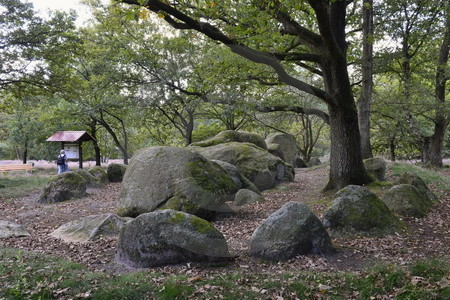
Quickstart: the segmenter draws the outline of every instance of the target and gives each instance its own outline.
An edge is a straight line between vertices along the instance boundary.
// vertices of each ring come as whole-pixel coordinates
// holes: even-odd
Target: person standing
[[[64,150],[61,150],[59,155],[58,156],[57,160],[58,174],[60,174],[64,172],[69,171],[68,166],[67,157]]]

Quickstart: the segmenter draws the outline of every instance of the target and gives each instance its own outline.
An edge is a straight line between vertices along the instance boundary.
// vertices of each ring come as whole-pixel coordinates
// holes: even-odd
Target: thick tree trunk
[[[372,99],[373,79],[373,40],[372,42],[373,34],[373,0],[363,0],[364,3],[363,8],[363,47],[362,70],[362,88],[360,98],[358,102],[358,114],[359,126],[361,137],[361,149],[363,158],[369,158],[373,157],[370,141],[370,111]]]
[[[432,166],[439,167],[443,167],[443,163],[442,152],[444,138],[446,129],[448,125],[448,122],[441,122],[435,124],[434,133],[431,139],[430,152],[429,150],[430,163]]]
[[[429,137],[424,137],[424,135],[421,139],[421,162],[425,164],[429,164],[430,162],[430,150],[431,138]]]
[[[28,149],[28,140],[26,140],[24,144],[24,149],[22,158],[23,164],[26,164],[27,163]]]
[[[352,93],[347,70],[345,56],[340,60],[335,58],[323,64],[323,67],[326,91],[335,97],[340,105],[329,105],[330,129],[331,138],[330,173],[330,178],[325,190],[334,189],[340,189],[348,185],[363,185],[371,182],[373,180],[368,175],[364,167],[361,149],[361,142],[356,105]]]
[[[363,185],[373,181],[366,171],[363,162],[361,147],[361,142],[356,105],[351,88],[347,67],[347,60],[346,56],[347,44],[345,38],[345,27],[346,5],[344,1],[340,1],[331,3],[328,13],[329,23],[324,22],[321,29],[325,35],[327,30],[331,32],[336,44],[327,46],[328,54],[324,54],[324,58],[321,63],[326,92],[336,100],[336,106],[331,102],[328,106],[330,121],[331,147],[330,164],[330,178],[325,190],[333,189],[335,188],[340,189],[348,185]],[[320,15],[320,11],[315,8],[319,21],[323,16]]]
[[[448,77],[446,70],[447,64],[448,64],[450,43],[450,1],[448,1],[447,8],[446,29],[440,49],[437,65],[435,91],[435,95],[438,106],[436,110],[435,125],[430,147],[430,163],[432,166],[441,167],[443,166],[442,153],[443,144],[445,133],[450,121],[450,117],[445,109],[441,109],[441,105],[445,104],[446,84]]]
[[[363,185],[372,181],[367,174],[363,163],[360,146],[360,138],[358,128],[358,120],[356,110],[352,110],[346,111],[339,108],[330,108],[331,151],[330,160],[331,165],[330,170],[330,179],[325,189],[326,190],[337,188],[339,189],[351,184],[356,185]]]
[[[396,149],[395,138],[391,138],[389,142],[390,156],[390,160],[394,162],[395,160],[396,162],[396,156],[395,151]]]

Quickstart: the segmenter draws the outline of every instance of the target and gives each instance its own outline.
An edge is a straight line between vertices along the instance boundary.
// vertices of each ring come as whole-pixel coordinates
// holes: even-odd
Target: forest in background
[[[93,143],[86,143],[83,159],[95,159],[96,153],[104,159],[121,157],[126,163],[138,148],[159,145],[182,146],[211,137],[223,130],[245,130],[266,136],[273,131],[293,134],[305,161],[314,156],[330,156],[333,141],[340,139],[334,129],[343,125],[355,126],[354,120],[348,121],[335,120],[342,106],[353,114],[352,102],[357,107],[363,157],[382,156],[388,159],[418,159],[433,165],[442,166],[442,158],[450,155],[450,142],[448,124],[450,119],[448,79],[449,17],[449,1],[404,0],[400,1],[296,1],[290,4],[282,4],[277,1],[251,1],[247,3],[232,1],[180,1],[176,4],[162,1],[114,1],[106,5],[94,0],[85,1],[94,16],[84,27],[75,27],[76,13],[53,12],[45,18],[37,14],[30,3],[17,0],[0,0],[0,7],[0,159],[36,159],[53,160],[60,145],[44,141],[56,131],[85,130],[97,140]],[[342,78],[348,78],[348,83],[341,83],[336,61],[346,63]],[[351,93],[340,100],[348,85]],[[336,44],[327,41],[327,33],[331,35]],[[345,57],[333,54],[333,47]],[[329,12],[320,15],[327,6]],[[358,162],[344,161],[350,165]]]

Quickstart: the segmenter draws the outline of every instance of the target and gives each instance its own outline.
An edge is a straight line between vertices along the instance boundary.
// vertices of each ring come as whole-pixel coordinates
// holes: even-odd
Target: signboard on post
[[[65,142],[64,147],[65,153],[68,159],[79,159],[79,145],[77,144],[66,144]]]

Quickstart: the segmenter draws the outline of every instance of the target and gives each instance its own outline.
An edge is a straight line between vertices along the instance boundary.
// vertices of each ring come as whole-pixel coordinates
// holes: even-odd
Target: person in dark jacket
[[[69,171],[67,159],[67,157],[64,150],[61,150],[59,155],[58,156],[57,160],[58,174]]]

